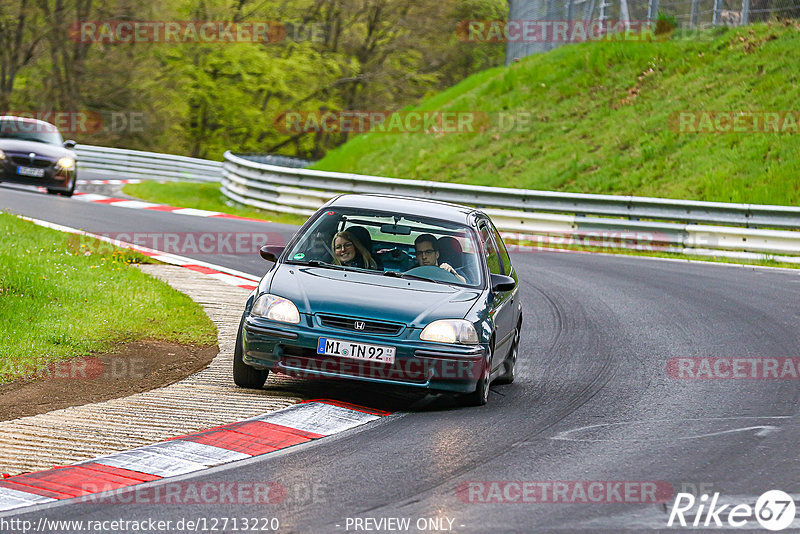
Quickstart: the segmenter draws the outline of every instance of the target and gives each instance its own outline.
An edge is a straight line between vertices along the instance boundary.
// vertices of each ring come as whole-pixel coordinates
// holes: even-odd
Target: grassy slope
[[[217,183],[169,182],[160,183],[152,181],[136,184],[128,184],[124,186],[122,191],[126,194],[146,201],[181,207],[187,207],[231,214],[243,217],[266,220],[273,222],[300,225],[308,218],[287,213],[272,212],[246,206],[233,202],[222,194]]]
[[[71,357],[110,349],[118,342],[146,339],[155,339],[185,343],[208,344],[216,341],[216,329],[198,304],[164,283],[143,273],[128,263],[147,259],[134,252],[120,250],[99,242],[39,227],[10,215],[0,213],[0,231],[6,238],[0,240],[0,328],[0,382],[28,375],[52,362]]]
[[[533,127],[521,132],[492,132],[472,134],[369,134],[358,136],[316,164],[319,169],[483,185],[578,192],[622,194],[735,202],[797,204],[800,199],[800,134],[748,133],[676,133],[666,126],[670,114],[677,111],[800,110],[800,33],[795,26],[761,24],[745,28],[713,30],[697,38],[662,42],[600,42],[565,46],[546,54],[535,55],[513,65],[485,71],[422,103],[417,109],[530,113],[534,118]]]

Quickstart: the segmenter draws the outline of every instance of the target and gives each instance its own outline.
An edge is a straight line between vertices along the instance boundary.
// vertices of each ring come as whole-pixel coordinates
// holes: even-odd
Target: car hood
[[[273,275],[269,291],[274,294],[292,300],[301,313],[310,314],[326,313],[404,323],[409,326],[421,328],[433,320],[445,318],[463,318],[482,293],[478,290],[431,282],[403,279],[358,272],[289,265],[281,265]]]
[[[14,139],[8,139],[0,138],[0,150],[6,151],[10,153],[22,153],[27,154],[33,152],[40,156],[53,159],[55,160],[66,156],[75,157],[73,152],[61,146],[44,143]]]

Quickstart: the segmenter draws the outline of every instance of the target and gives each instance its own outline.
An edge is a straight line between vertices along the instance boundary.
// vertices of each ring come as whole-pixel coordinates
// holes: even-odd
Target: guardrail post
[[[650,23],[657,19],[659,6],[659,0],[651,0],[648,7],[648,13],[647,18]]]
[[[749,22],[750,0],[742,0],[742,4],[740,20],[740,25],[747,25]]]
[[[714,0],[713,16],[712,21],[712,26],[716,27],[720,23],[721,11],[721,0]]]

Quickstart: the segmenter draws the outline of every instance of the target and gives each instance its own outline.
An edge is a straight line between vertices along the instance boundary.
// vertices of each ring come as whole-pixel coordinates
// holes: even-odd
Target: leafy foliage
[[[321,158],[327,150],[347,140],[347,134],[285,133],[275,127],[275,121],[287,110],[393,110],[418,102],[423,96],[440,91],[479,70],[501,63],[503,45],[478,46],[457,41],[454,28],[461,19],[505,19],[508,9],[505,0],[297,0],[289,3],[281,0],[180,0],[154,1],[112,0],[100,3],[89,0],[0,0],[0,111],[88,111],[101,113],[104,127],[65,133],[79,142],[172,152],[220,160],[223,151],[277,152],[311,158]],[[211,21],[241,23],[277,20],[286,30],[285,38],[276,42],[112,42],[80,38],[81,21]],[[133,115],[145,118],[132,124]]]

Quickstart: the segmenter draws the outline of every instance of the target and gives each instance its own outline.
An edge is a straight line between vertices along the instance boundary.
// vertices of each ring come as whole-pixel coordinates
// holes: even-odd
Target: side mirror
[[[516,281],[511,277],[503,275],[495,274],[491,274],[491,283],[493,292],[505,292],[513,290],[516,286]]]
[[[64,140],[63,146],[68,149],[71,149],[75,147],[77,143],[73,140],[66,140],[65,142]]]
[[[285,247],[283,246],[269,245],[265,245],[260,248],[260,254],[262,258],[268,261],[273,262],[277,262],[278,257],[281,255]]]

